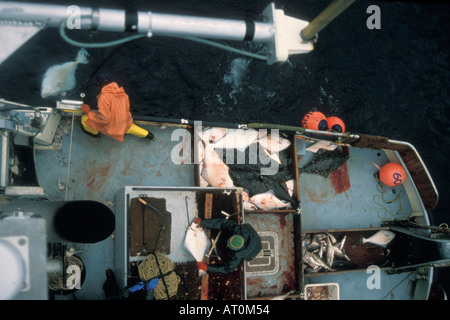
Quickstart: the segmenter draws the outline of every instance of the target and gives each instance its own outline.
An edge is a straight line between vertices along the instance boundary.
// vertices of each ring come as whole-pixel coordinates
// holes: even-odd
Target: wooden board
[[[212,215],[212,202],[213,196],[210,192],[205,195],[205,219],[211,219]],[[209,275],[207,274],[202,277],[201,296],[201,300],[208,300],[208,289]],[[207,265],[209,262],[209,258],[205,257],[204,261]],[[210,238],[210,230],[206,230],[207,237]]]
[[[153,251],[168,254],[170,253],[171,231],[171,213],[166,210],[166,199],[145,197],[143,199],[161,212],[161,216],[157,214],[149,208],[145,206],[135,198],[131,199],[130,203],[129,226],[129,246],[130,256],[145,256]],[[160,230],[160,226],[162,226],[161,233]]]

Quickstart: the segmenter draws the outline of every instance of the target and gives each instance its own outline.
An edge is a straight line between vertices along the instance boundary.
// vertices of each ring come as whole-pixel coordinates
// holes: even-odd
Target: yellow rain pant
[[[138,137],[143,138],[147,136],[148,135],[148,131],[132,123],[131,127],[127,130],[126,134],[131,134]],[[81,122],[84,129],[89,132],[95,135],[99,134],[99,131],[93,129],[86,125],[86,122],[88,118],[87,114],[83,114],[81,118]]]

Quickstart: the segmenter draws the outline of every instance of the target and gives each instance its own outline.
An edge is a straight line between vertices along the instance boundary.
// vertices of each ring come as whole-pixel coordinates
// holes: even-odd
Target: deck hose
[[[68,37],[65,31],[65,27],[67,24],[67,19],[64,19],[60,25],[59,29],[59,33],[62,39],[66,42],[74,46],[84,48],[105,48],[122,44],[134,40],[149,37],[145,34],[134,35],[121,39],[100,43],[88,43],[76,41]],[[178,38],[196,42],[200,43],[214,47],[231,52],[240,54],[254,59],[263,61],[267,61],[267,57],[257,54],[238,49],[225,45],[219,43],[196,37],[192,36],[182,36]]]

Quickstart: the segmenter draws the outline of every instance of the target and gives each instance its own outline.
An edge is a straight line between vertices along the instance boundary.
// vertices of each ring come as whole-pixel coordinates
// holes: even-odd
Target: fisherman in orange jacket
[[[88,104],[82,104],[81,109],[83,113],[81,120],[83,131],[92,136],[98,136],[99,132],[117,140],[122,141],[125,134],[131,134],[141,138],[146,138],[151,140],[155,140],[155,136],[150,132],[134,124],[132,116],[129,110],[130,108],[129,98],[122,87],[119,87],[117,83],[112,81],[109,73],[100,73],[96,76],[98,84],[102,87],[101,93],[97,96],[98,102],[98,111],[92,111]]]

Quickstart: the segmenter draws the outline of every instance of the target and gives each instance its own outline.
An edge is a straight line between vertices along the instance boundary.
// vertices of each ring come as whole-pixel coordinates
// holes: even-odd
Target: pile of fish
[[[345,234],[339,242],[332,234],[326,233],[319,233],[312,235],[308,234],[303,237],[302,243],[303,261],[306,266],[303,270],[307,273],[315,273],[323,269],[327,271],[336,271],[335,268],[340,262],[336,260],[341,260],[349,262],[350,258],[345,253],[343,249],[346,238]]]
[[[287,149],[291,143],[288,139],[275,135],[268,134],[267,130],[241,129],[213,128],[207,128],[198,133],[201,140],[198,145],[198,158],[200,162],[201,175],[200,178],[200,186],[204,187],[231,188],[235,186],[229,172],[229,166],[224,162],[222,157],[217,153],[216,149],[235,149],[241,151],[245,151],[252,143],[258,143],[263,149],[266,155],[276,162],[281,163],[278,153],[283,150]],[[270,210],[287,208],[291,208],[292,204],[276,197],[273,190],[269,190],[251,197],[245,191],[243,195],[244,209],[249,210]],[[293,180],[285,182],[286,188],[291,195],[293,194]],[[244,188],[246,186],[239,186]]]

